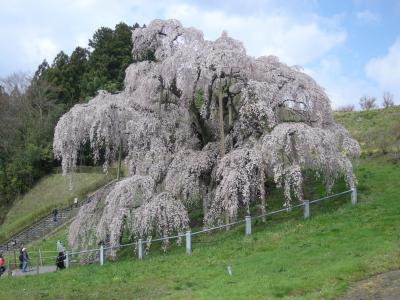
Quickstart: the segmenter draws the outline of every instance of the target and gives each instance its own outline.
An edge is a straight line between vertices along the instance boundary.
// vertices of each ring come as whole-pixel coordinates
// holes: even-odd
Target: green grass
[[[68,242],[67,235],[70,223],[68,223],[59,228],[54,232],[43,238],[35,241],[26,246],[26,248],[32,252],[36,253],[39,249],[42,251],[50,251],[55,253],[56,249],[56,244],[59,239],[67,249],[68,247]]]
[[[59,209],[67,206],[73,203],[73,199],[77,197],[81,200],[88,194],[112,179],[112,175],[106,175],[101,173],[89,172],[84,173],[77,173],[73,174],[73,191],[69,190],[69,178],[60,174],[54,174],[45,177],[41,180],[27,193],[15,201],[15,203],[8,212],[4,221],[0,229],[0,242],[5,240],[14,234],[20,231],[42,217],[50,213],[55,207]]]
[[[342,112],[335,112],[334,115],[336,121],[348,129],[351,135],[357,140],[358,140],[362,148],[362,152],[365,154],[370,154],[392,152],[400,152],[400,106],[396,106],[385,109],[381,109],[366,111]]]
[[[222,230],[212,234],[193,236],[193,254],[189,257],[185,256],[184,247],[172,246],[167,255],[162,254],[159,244],[153,244],[150,255],[143,261],[137,261],[131,248],[120,250],[118,262],[107,262],[102,268],[96,264],[71,268],[63,272],[23,278],[5,278],[0,281],[0,299],[25,298],[30,299],[131,299],[336,299],[351,283],[370,275],[400,267],[400,198],[399,194],[400,162],[382,157],[373,157],[364,156],[356,170],[358,180],[359,204],[353,207],[350,203],[350,195],[342,196],[334,201],[327,201],[311,207],[311,220],[303,220],[301,209],[271,217],[265,224],[259,221],[253,222],[253,235],[245,237],[243,225],[235,227],[228,231]],[[400,106],[388,109],[360,112],[335,113],[335,120],[345,126],[355,138],[359,140],[364,154],[392,151],[392,147],[400,117]],[[53,234],[28,246],[34,260],[39,248],[44,251],[54,251],[57,239],[61,239],[66,246],[67,227],[63,227]],[[281,192],[272,191],[268,196],[269,210],[281,209]],[[305,198],[313,199],[324,193],[320,185],[306,185]],[[342,182],[335,186],[337,192],[346,188]],[[233,277],[227,274],[227,265],[232,265]],[[46,262],[54,263],[54,258],[50,257]]]
[[[193,254],[187,258],[184,253],[184,247],[173,246],[167,255],[163,255],[158,246],[152,247],[150,255],[142,262],[132,257],[133,250],[126,249],[119,262],[107,262],[102,268],[96,264],[72,268],[62,272],[22,278],[5,278],[0,281],[1,299],[75,299],[79,297],[83,299],[276,299],[333,299],[345,291],[350,283],[372,274],[400,267],[400,198],[398,194],[400,173],[400,166],[387,161],[384,157],[375,159],[363,158],[357,170],[359,185],[359,205],[351,206],[349,195],[311,207],[311,220],[303,220],[300,212],[292,212],[289,219],[285,214],[269,219],[266,224],[261,223],[253,224],[253,235],[245,237],[243,226],[234,227],[229,231],[224,230],[213,234],[193,237]],[[232,265],[233,275],[229,276],[226,269],[228,265]]]

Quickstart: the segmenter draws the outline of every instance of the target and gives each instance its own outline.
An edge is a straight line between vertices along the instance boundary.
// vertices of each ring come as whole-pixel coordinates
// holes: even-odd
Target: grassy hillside
[[[304,220],[300,210],[270,217],[265,224],[253,221],[253,234],[245,237],[243,226],[237,226],[228,231],[223,230],[212,234],[194,236],[192,240],[193,254],[187,258],[184,247],[172,246],[167,255],[163,255],[158,244],[152,245],[151,252],[144,261],[137,261],[132,248],[121,250],[118,262],[108,262],[102,267],[96,264],[71,268],[62,272],[22,278],[5,278],[0,281],[1,298],[8,299],[18,298],[35,299],[75,299],[79,297],[86,299],[292,299],[333,299],[341,295],[354,282],[376,273],[400,268],[400,199],[399,192],[400,162],[389,156],[365,155],[355,167],[359,185],[359,204],[351,206],[349,194],[338,199],[311,206],[311,220]],[[345,125],[354,136],[359,139],[365,154],[382,153],[371,132],[384,134],[398,125],[400,108],[367,112],[340,113],[335,115],[336,120]],[[46,240],[37,242],[29,247],[34,253],[34,249],[54,250],[55,240],[66,238],[66,229],[64,228]],[[319,186],[307,186],[305,193],[310,199],[324,193]],[[276,193],[270,193],[268,201],[280,198]],[[228,276],[227,265],[232,266],[233,276]],[[343,183],[339,183],[335,189],[344,190]],[[275,209],[278,203],[270,203],[269,209]]]
[[[348,129],[353,137],[358,140],[362,148],[364,154],[378,154],[391,152],[397,154],[397,157],[400,153],[400,106],[391,107],[391,108],[367,111],[353,112],[336,112],[334,116],[337,122],[341,124]]]
[[[254,224],[254,233],[248,237],[244,236],[242,226],[218,233],[193,237],[193,254],[189,257],[184,256],[184,248],[172,247],[168,255],[162,255],[155,244],[145,261],[136,261],[130,249],[119,262],[108,262],[102,267],[95,265],[72,268],[63,272],[23,278],[4,278],[0,282],[3,298],[52,299],[73,299],[83,294],[87,299],[153,299],[157,298],[172,299],[292,299],[332,299],[342,293],[352,282],[374,273],[400,267],[400,234],[398,230],[400,223],[400,203],[398,193],[399,166],[382,158],[363,158],[357,170],[359,181],[359,205],[352,207],[348,195],[332,203],[328,202],[311,208],[312,219],[303,221],[300,212],[289,217],[277,216],[268,220],[267,224]],[[226,270],[228,265],[232,265],[233,275],[229,276]]]
[[[81,199],[86,196],[89,192],[93,191],[111,179],[111,175],[106,175],[100,172],[92,172],[99,169],[88,168],[83,172],[77,173],[73,175],[73,189],[69,191],[69,178],[60,174],[49,175],[38,182],[31,190],[16,201],[7,214],[5,219],[0,229],[0,241],[4,240],[32,223],[39,218],[51,212],[55,207],[60,208],[65,207],[73,203],[73,199],[77,197]]]

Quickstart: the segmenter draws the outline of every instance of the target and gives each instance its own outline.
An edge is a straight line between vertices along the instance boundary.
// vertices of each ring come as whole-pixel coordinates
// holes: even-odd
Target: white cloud
[[[370,23],[374,24],[375,23],[379,23],[381,19],[380,15],[379,15],[368,10],[363,10],[365,11],[359,11],[355,13],[355,15],[358,21],[359,21],[362,23]]]
[[[322,57],[335,47],[344,43],[346,39],[346,33],[342,31],[336,32],[329,32],[324,30],[317,23],[311,23],[309,24],[292,24],[285,28],[279,28],[277,34],[273,35],[271,46],[267,47],[266,53],[272,53],[285,60],[290,64],[306,64]]]
[[[381,57],[372,58],[365,66],[365,70],[368,77],[376,81],[382,89],[391,91],[396,94],[400,95],[400,38],[398,38],[393,45],[390,46],[386,55]]]
[[[217,38],[223,30],[227,30],[231,36],[244,42],[249,54],[256,56],[271,54],[278,56],[281,60],[289,64],[303,65],[320,58],[336,47],[344,44],[347,35],[345,30],[340,28],[324,28],[323,23],[321,18],[313,17],[306,21],[301,21],[292,16],[283,14],[269,15],[238,15],[228,14],[222,11],[216,10],[203,10],[193,5],[181,4],[177,4],[167,7],[165,15],[168,18],[176,18],[182,21],[185,26],[194,26],[204,31],[206,38],[211,39]]]
[[[272,54],[278,56],[280,60],[290,65],[302,65],[325,88],[332,101],[333,106],[337,106],[357,102],[362,93],[371,87],[364,81],[344,75],[339,61],[331,56],[335,49],[344,45],[347,38],[347,31],[340,26],[343,20],[340,15],[327,18],[302,12],[299,7],[293,15],[282,9],[282,5],[275,1],[259,1],[257,9],[247,7],[245,11],[234,9],[226,10],[221,3],[212,7],[175,0],[168,1],[122,0],[110,2],[105,0],[60,0],[56,2],[49,0],[41,0],[37,2],[25,1],[10,5],[0,15],[0,25],[2,16],[10,18],[0,29],[4,47],[0,47],[0,57],[6,58],[0,63],[0,77],[16,70],[28,70],[32,72],[45,57],[50,63],[61,49],[70,54],[76,46],[87,46],[87,41],[100,26],[112,27],[119,22],[146,24],[156,18],[166,19],[171,18],[178,19],[186,26],[193,26],[203,31],[206,39],[214,40],[219,37],[223,30],[227,30],[229,35],[243,42],[249,54],[255,56]],[[309,65],[318,66],[313,69],[309,69]],[[225,5],[232,7],[230,2]]]
[[[343,70],[341,61],[336,57],[331,56],[323,59],[313,68],[305,69],[305,72],[314,78],[324,89],[331,101],[331,104],[334,109],[350,104],[359,107],[359,100],[362,96],[366,95],[378,97],[380,96],[380,91],[377,85],[370,81],[347,73]]]
[[[53,60],[57,53],[61,50],[59,46],[58,47],[54,41],[47,37],[43,37],[32,35],[34,36],[26,37],[19,43],[22,49],[25,56],[25,60],[29,63],[34,63],[41,62],[45,57],[49,63]]]
[[[0,48],[0,57],[13,52],[14,47],[23,47],[12,57],[4,58],[7,60],[14,59],[16,67],[33,71],[40,62],[45,58],[50,62],[53,58],[56,50],[71,53],[76,45],[87,46],[87,41],[100,26],[107,26],[112,27],[121,20],[131,25],[135,22],[147,23],[156,18],[173,18],[181,20],[185,26],[194,26],[204,31],[206,39],[216,39],[224,29],[233,37],[243,41],[248,53],[255,56],[270,54],[278,55],[282,61],[291,64],[303,65],[319,59],[336,47],[344,44],[347,35],[345,30],[331,25],[328,19],[323,19],[315,15],[297,13],[293,16],[282,10],[282,6],[274,1],[257,1],[260,9],[251,11],[247,9],[245,14],[236,10],[223,10],[224,5],[216,5],[212,8],[199,4],[188,4],[180,0],[162,1],[128,0],[122,0],[110,2],[103,0],[60,0],[56,2],[49,0],[40,0],[36,2],[23,1],[10,4],[0,11],[0,29],[9,32],[2,37],[4,47]],[[0,72],[12,72],[5,63],[0,63]],[[26,36],[26,32],[33,32],[37,35]],[[16,56],[21,52],[26,57]]]

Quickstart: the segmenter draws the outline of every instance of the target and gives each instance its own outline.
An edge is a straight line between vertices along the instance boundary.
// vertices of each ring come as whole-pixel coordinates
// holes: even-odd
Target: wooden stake
[[[224,126],[223,107],[223,95],[222,91],[220,91],[219,96],[219,114],[220,140],[220,149],[221,159],[224,157],[225,153],[225,149]]]
[[[265,190],[265,177],[263,161],[260,168],[260,187],[261,213],[263,215],[261,220],[263,221],[261,222],[266,222],[266,218],[265,213],[266,215],[265,199],[266,195]]]
[[[120,140],[119,151],[118,165],[117,174],[117,180],[119,180],[120,179],[121,167],[122,150],[122,140]]]

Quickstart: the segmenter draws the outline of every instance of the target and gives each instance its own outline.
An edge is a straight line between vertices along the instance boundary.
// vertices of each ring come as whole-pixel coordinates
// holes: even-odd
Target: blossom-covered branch
[[[356,183],[351,160],[359,155],[359,144],[351,138],[346,130],[334,122],[329,100],[322,88],[310,77],[295,67],[289,67],[273,56],[249,57],[242,43],[229,37],[225,31],[216,41],[204,40],[202,32],[193,28],[185,28],[176,20],[154,20],[148,27],[135,29],[132,34],[134,63],[126,69],[125,89],[117,94],[101,92],[86,104],[78,104],[60,119],[55,130],[54,151],[56,158],[61,159],[64,173],[73,172],[81,146],[89,142],[96,161],[103,158],[105,170],[116,156],[118,147],[122,144],[129,176],[111,187],[96,203],[92,202],[83,207],[70,229],[70,239],[74,247],[80,247],[84,244],[104,241],[115,246],[119,244],[125,227],[132,238],[148,238],[152,235],[163,236],[184,231],[189,227],[188,210],[195,204],[202,201],[205,225],[235,219],[240,208],[246,209],[261,197],[262,212],[265,212],[265,181],[270,175],[278,187],[282,187],[287,206],[291,207],[293,200],[303,201],[303,170],[310,169],[321,174],[329,192],[337,178],[343,177],[352,188]]]

